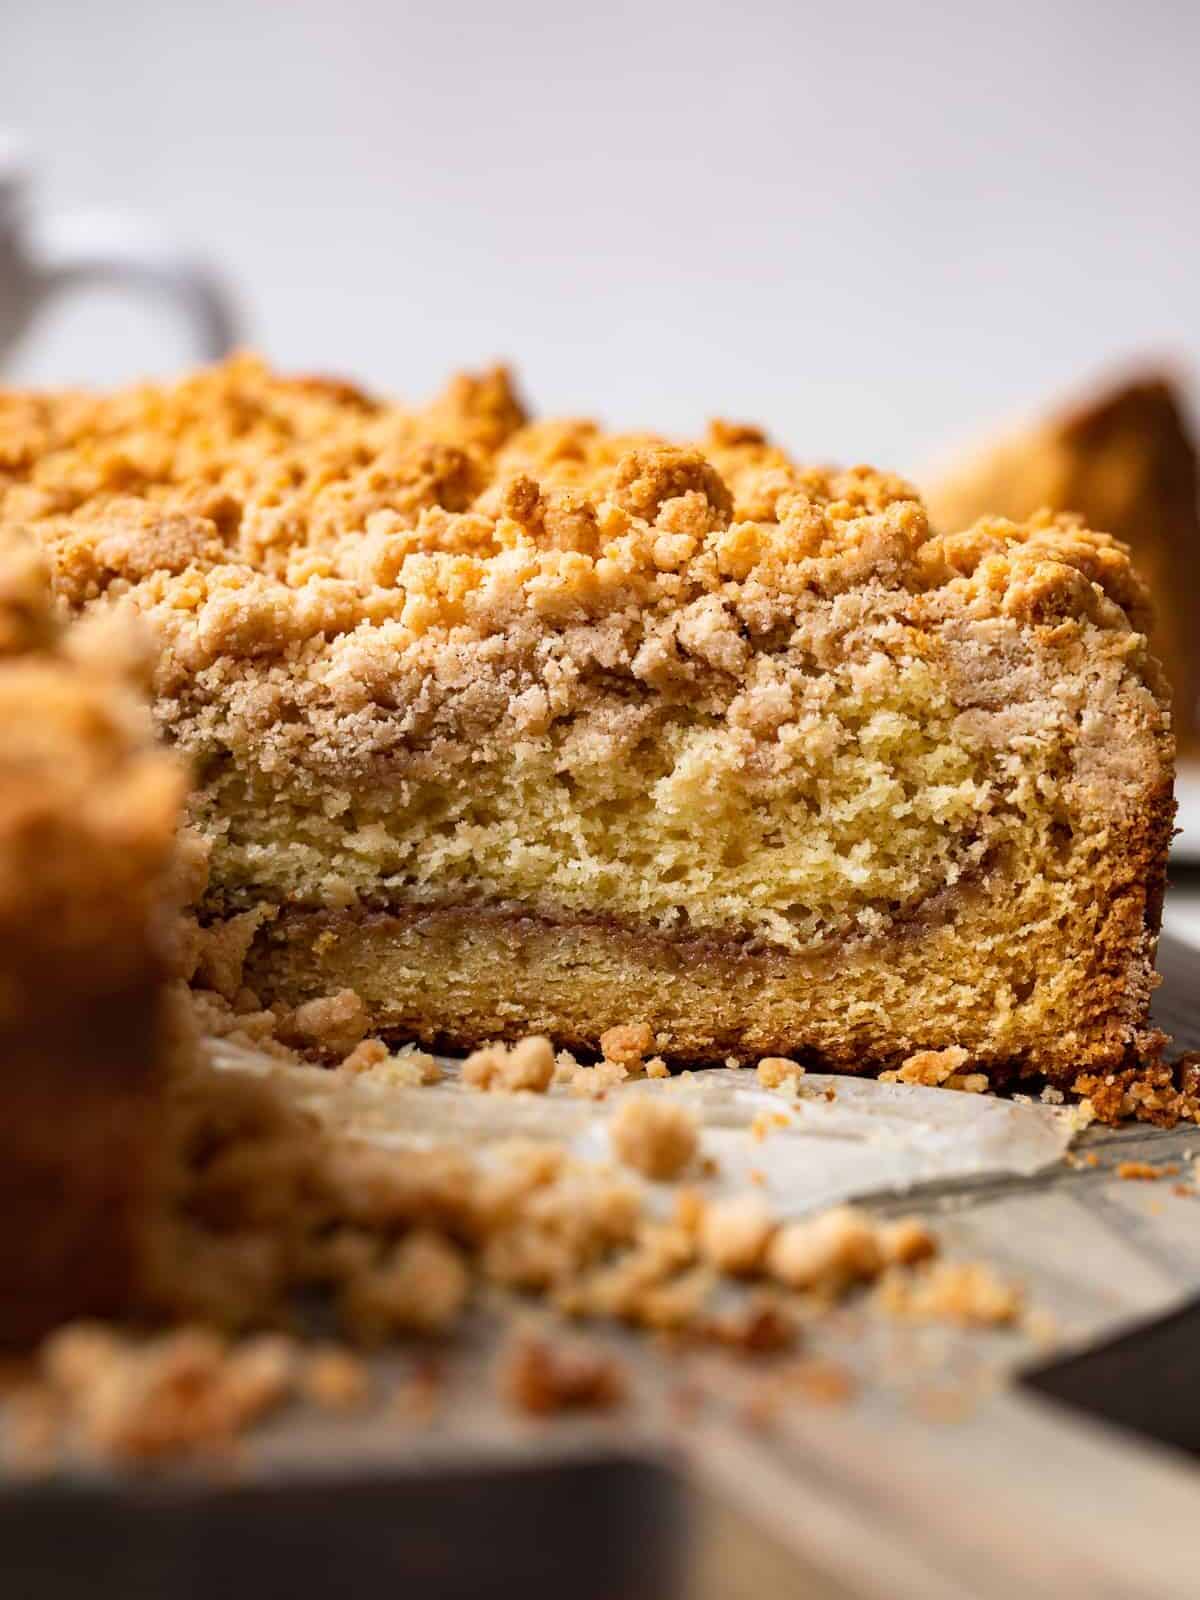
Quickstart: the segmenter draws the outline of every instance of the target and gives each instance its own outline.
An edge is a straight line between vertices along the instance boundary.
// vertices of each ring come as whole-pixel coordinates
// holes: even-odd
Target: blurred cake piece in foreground
[[[133,683],[128,637],[113,620],[62,631],[57,623],[40,552],[14,532],[0,530],[0,1341],[28,1339],[66,1314],[108,1311],[121,1303],[134,1277],[147,1184],[155,1159],[161,1103],[156,1091],[164,1048],[163,949],[167,933],[167,887],[183,785],[179,765],[154,745],[148,711]]]
[[[1195,440],[1178,390],[1166,376],[1150,374],[1098,391],[1036,425],[997,440],[923,488],[933,525],[951,533],[967,527],[983,515],[1001,515],[1021,522],[1042,508],[1079,513],[1088,527],[1110,533],[1130,544],[1136,566],[1151,589],[1155,618],[1152,647],[1164,663],[1172,686],[1176,738],[1183,753],[1200,752],[1200,654],[1195,637],[1200,614],[1200,477]]]

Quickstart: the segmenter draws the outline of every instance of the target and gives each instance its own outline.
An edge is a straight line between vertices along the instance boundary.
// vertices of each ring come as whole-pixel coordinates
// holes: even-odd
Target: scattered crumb
[[[164,1457],[228,1447],[240,1432],[284,1402],[295,1389],[295,1347],[288,1338],[267,1334],[232,1345],[214,1330],[186,1326],[143,1340],[90,1323],[65,1326],[45,1342],[40,1355],[40,1379],[49,1397],[61,1410],[66,1430],[87,1454],[131,1464],[147,1464]]]
[[[885,1262],[875,1226],[864,1214],[849,1206],[835,1208],[817,1216],[783,1225],[770,1241],[766,1256],[767,1271],[788,1287],[839,1296],[855,1283],[869,1281],[879,1274]]]
[[[555,1078],[556,1062],[552,1045],[545,1036],[531,1035],[509,1047],[499,1043],[481,1048],[468,1055],[462,1066],[462,1082],[469,1087],[492,1092],[518,1092],[523,1090],[544,1094]]]
[[[368,1039],[360,1042],[346,1055],[340,1064],[340,1069],[348,1075],[353,1076],[368,1072],[380,1066],[390,1058],[387,1047],[379,1039]]]
[[[435,1419],[443,1401],[445,1388],[445,1376],[441,1363],[433,1359],[426,1359],[417,1363],[413,1371],[399,1382],[391,1397],[390,1410],[395,1419],[421,1427],[429,1426]]]
[[[900,1082],[934,1087],[943,1085],[962,1070],[968,1059],[968,1052],[960,1046],[952,1046],[942,1050],[927,1050],[918,1052],[906,1058],[899,1070],[880,1072],[879,1081],[890,1083]]]
[[[881,1226],[878,1235],[882,1255],[887,1263],[909,1266],[932,1258],[938,1253],[938,1243],[932,1232],[922,1220],[914,1217],[906,1217]]]
[[[944,1088],[975,1094],[986,1094],[991,1086],[986,1074],[976,1072],[966,1074],[954,1073],[945,1081]]]
[[[696,1155],[699,1145],[699,1128],[697,1116],[690,1108],[668,1100],[642,1094],[627,1098],[609,1121],[609,1133],[614,1151],[622,1162],[649,1178],[666,1180],[675,1177],[689,1165]]]
[[[756,1071],[756,1078],[761,1086],[768,1089],[781,1089],[794,1088],[799,1078],[805,1076],[805,1069],[792,1059],[781,1057],[765,1057],[759,1061]]]
[[[879,1303],[889,1315],[905,1320],[921,1322],[948,1321],[962,1326],[1007,1325],[1015,1322],[1022,1308],[1022,1294],[1018,1287],[1000,1280],[986,1264],[970,1262],[934,1262],[926,1270],[904,1275],[892,1269],[885,1274],[879,1286]]]
[[[526,1330],[516,1333],[501,1357],[498,1374],[500,1392],[510,1406],[529,1415],[543,1416],[576,1409],[610,1409],[622,1403],[627,1388],[621,1367],[613,1357],[580,1340],[553,1339]]]
[[[645,1076],[650,1079],[664,1079],[670,1076],[669,1068],[661,1056],[654,1056],[647,1061],[644,1068]]]
[[[302,1391],[307,1398],[323,1411],[346,1411],[358,1409],[368,1401],[370,1389],[368,1371],[363,1362],[350,1351],[331,1345],[314,1350],[305,1364],[301,1378]]]
[[[776,1112],[761,1112],[756,1115],[751,1123],[749,1131],[752,1138],[757,1142],[762,1142],[772,1132],[779,1128],[790,1126],[793,1120],[784,1113]]]
[[[632,1074],[637,1072],[642,1066],[644,1058],[653,1047],[653,1033],[645,1023],[617,1025],[606,1030],[600,1037],[600,1049],[605,1059],[623,1066]]]
[[[1118,1179],[1134,1181],[1157,1181],[1163,1178],[1179,1176],[1180,1166],[1173,1162],[1160,1165],[1138,1160],[1128,1160],[1118,1164],[1115,1170]]]
[[[315,999],[302,1004],[280,1025],[280,1034],[286,1043],[317,1050],[328,1056],[346,1056],[365,1038],[369,1023],[369,1009],[355,990],[344,988],[331,996]]]
[[[616,1062],[602,1060],[592,1067],[577,1066],[568,1086],[572,1094],[597,1100],[603,1100],[611,1090],[627,1080],[629,1073],[624,1066]]]
[[[760,1194],[747,1193],[715,1201],[707,1207],[700,1228],[700,1244],[706,1259],[720,1271],[740,1275],[756,1271],[760,1266],[775,1225],[769,1206]]]
[[[700,1330],[705,1338],[728,1347],[749,1353],[776,1352],[790,1347],[796,1340],[796,1328],[792,1319],[775,1299],[763,1292],[747,1298],[735,1308],[710,1315]]]
[[[456,1322],[470,1295],[470,1274],[461,1250],[442,1235],[428,1228],[411,1231],[391,1247],[382,1260],[353,1275],[343,1289],[339,1302],[340,1319],[347,1332],[360,1342],[375,1343],[404,1330],[431,1333],[446,1330]]]
[[[368,1069],[373,1083],[395,1088],[427,1086],[440,1082],[444,1076],[442,1067],[432,1054],[410,1045]],[[343,1066],[343,1070],[349,1070],[350,1064],[348,1060]]]

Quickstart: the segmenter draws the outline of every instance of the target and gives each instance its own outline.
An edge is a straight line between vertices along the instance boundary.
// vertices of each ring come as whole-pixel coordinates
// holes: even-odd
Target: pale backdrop
[[[1178,3],[952,5],[646,3],[581,9],[542,0],[417,5],[373,0],[0,2],[0,121],[23,132],[38,154],[46,203],[137,207],[206,246],[239,284],[248,336],[282,364],[348,372],[411,396],[428,391],[451,365],[511,355],[539,406],[688,431],[712,412],[763,419],[805,455],[873,458],[910,470],[942,445],[1115,363],[1151,351],[1191,360],[1200,348],[1200,94],[1200,6]],[[183,348],[164,316],[105,297],[63,308],[19,358],[21,376],[94,379],[174,365]]]

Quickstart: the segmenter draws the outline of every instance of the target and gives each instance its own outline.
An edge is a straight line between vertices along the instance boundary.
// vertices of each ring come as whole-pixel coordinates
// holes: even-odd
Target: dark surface
[[[1065,1405],[1200,1458],[1200,1385],[1196,1383],[1197,1355],[1200,1350],[1200,1299],[1194,1299],[1175,1311],[1075,1355],[1031,1369],[1021,1375],[1020,1383]]]
[[[420,1472],[221,1485],[193,1481],[9,1485],[0,1501],[0,1594],[10,1600],[297,1600],[328,1596],[436,1597],[440,1600],[564,1600],[668,1600],[679,1592],[683,1541],[682,1482],[665,1467],[650,1460],[613,1455],[480,1470],[429,1470]]]

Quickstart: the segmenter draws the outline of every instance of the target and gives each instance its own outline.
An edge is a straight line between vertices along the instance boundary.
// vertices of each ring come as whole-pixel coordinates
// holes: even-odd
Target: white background
[[[141,210],[206,248],[238,284],[248,338],[286,366],[345,371],[412,398],[430,391],[452,366],[509,355],[539,409],[600,414],[615,422],[689,431],[713,413],[763,420],[805,456],[869,458],[910,470],[952,442],[1148,352],[1188,362],[1200,347],[1200,6],[1164,1],[921,7],[829,0],[813,5],[667,0],[585,9],[539,0],[423,5],[366,0],[132,4],[132,0],[0,0],[0,121],[26,136],[40,166],[39,203],[60,208],[102,203]],[[102,295],[60,308],[18,355],[17,376],[96,380],[173,367],[187,352],[162,314]]]

